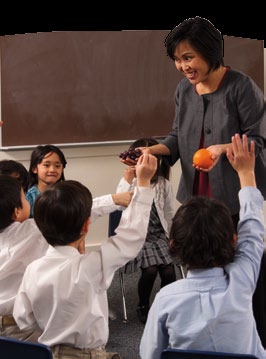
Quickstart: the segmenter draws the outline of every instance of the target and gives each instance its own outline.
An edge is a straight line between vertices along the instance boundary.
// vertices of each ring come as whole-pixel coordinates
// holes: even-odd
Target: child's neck
[[[37,189],[38,188],[40,192],[42,192],[51,186],[53,184],[47,184],[43,182],[39,182],[37,185]]]

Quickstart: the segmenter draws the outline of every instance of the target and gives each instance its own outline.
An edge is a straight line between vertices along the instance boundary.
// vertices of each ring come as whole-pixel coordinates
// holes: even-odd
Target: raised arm
[[[154,156],[147,153],[144,153],[139,159],[135,169],[136,170],[137,184],[138,187],[150,187],[150,182],[157,168],[157,158]]]
[[[252,140],[249,147],[247,136],[245,134],[240,138],[239,134],[235,134],[232,138],[232,146],[227,148],[227,157],[230,163],[235,170],[238,174],[240,181],[241,188],[248,186],[256,187],[256,183],[254,170],[255,166],[255,144]]]

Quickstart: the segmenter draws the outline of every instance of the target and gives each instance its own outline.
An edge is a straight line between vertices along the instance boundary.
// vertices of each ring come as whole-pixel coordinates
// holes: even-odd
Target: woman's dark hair
[[[5,159],[0,161],[0,174],[4,175],[8,175],[14,177],[20,181],[22,185],[24,192],[26,193],[29,187],[29,174],[27,170],[22,163],[18,162],[14,160]]]
[[[58,155],[61,162],[63,166],[64,169],[67,163],[67,162],[63,153],[57,146],[48,144],[46,145],[40,145],[35,148],[31,154],[30,164],[29,169],[29,187],[31,187],[36,184],[38,183],[38,177],[37,173],[32,172],[37,166],[37,165],[41,163],[45,156],[49,153],[55,153]],[[62,173],[61,177],[58,181],[64,181],[65,179],[64,175],[64,171],[62,171]]]
[[[151,181],[151,183],[157,183],[159,175],[169,180],[170,176],[171,168],[163,156],[157,155],[156,155],[158,162],[157,169]],[[130,149],[134,149],[140,147],[149,147],[155,145],[159,143],[156,139],[151,137],[152,138],[142,138],[135,141],[129,148]]]
[[[80,182],[72,180],[67,180],[65,181],[57,182],[40,194],[37,198],[34,205],[34,218],[39,229],[50,245],[55,246],[60,245],[64,246],[77,240],[80,238],[83,226],[85,222],[91,215],[92,199],[92,195],[88,188],[81,184]]]
[[[0,231],[2,231],[14,222],[13,216],[15,208],[22,208],[21,194],[22,184],[15,178],[8,175],[0,175]]]
[[[224,65],[223,54],[223,38],[220,32],[214,26],[209,20],[200,17],[196,17],[185,20],[173,29],[167,36],[165,40],[165,45],[167,50],[167,54],[170,58],[174,60],[174,55],[176,48],[180,42],[185,40],[189,42],[192,47],[200,54],[209,65],[210,69],[214,70],[218,69],[222,65]]]
[[[224,203],[215,199],[211,199],[207,197],[195,196],[179,207],[173,219],[170,234],[170,252],[178,258],[182,263],[192,269],[196,269],[217,267],[222,267],[234,260],[235,250],[233,238],[235,233],[235,229],[230,211]]]

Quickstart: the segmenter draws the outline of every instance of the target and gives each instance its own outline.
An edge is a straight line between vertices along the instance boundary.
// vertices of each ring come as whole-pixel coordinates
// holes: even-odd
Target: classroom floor
[[[109,340],[106,348],[107,351],[118,352],[122,359],[140,359],[139,354],[139,345],[142,334],[145,325],[139,321],[136,310],[138,304],[137,287],[140,271],[132,274],[125,274],[124,279],[126,295],[126,303],[128,322],[126,323],[123,322],[123,310],[121,289],[118,272],[116,273],[111,286],[108,291],[108,295],[110,315],[109,327],[110,331]],[[159,290],[160,284],[159,276],[157,277],[153,290],[151,300],[153,300],[155,293]],[[180,278],[178,270],[177,272],[178,278]]]

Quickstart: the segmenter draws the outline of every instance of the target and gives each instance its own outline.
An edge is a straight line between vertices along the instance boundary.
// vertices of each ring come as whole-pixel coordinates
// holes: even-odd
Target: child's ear
[[[21,210],[23,209],[19,208],[15,208],[13,213],[12,218],[15,222],[16,221],[20,222],[21,220],[20,221],[21,217]]]
[[[32,170],[33,173],[36,174],[37,174],[37,167],[34,167]]]
[[[85,222],[83,226],[82,231],[84,234],[87,234],[89,229],[90,221],[90,216]]]
[[[80,254],[84,254],[86,253],[85,238],[84,236],[83,238],[78,241],[78,246],[77,248]]]

